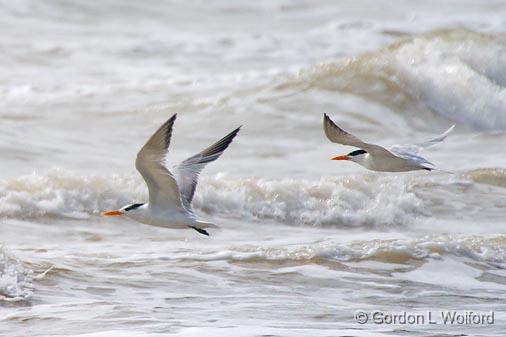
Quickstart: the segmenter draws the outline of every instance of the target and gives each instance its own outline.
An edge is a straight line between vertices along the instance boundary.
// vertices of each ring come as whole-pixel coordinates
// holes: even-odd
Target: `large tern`
[[[174,167],[172,172],[164,165],[171,139],[173,125],[176,119],[176,113],[171,118],[166,121],[151,137],[138,153],[136,160],[136,167],[146,182],[149,192],[149,203],[133,203],[116,210],[105,211],[100,214],[104,216],[125,216],[142,223],[161,227],[181,229],[191,228],[202,234],[209,236],[205,228],[214,228],[218,226],[208,222],[198,220],[192,208],[191,204],[196,188],[199,175],[206,164],[218,159],[227,148],[239,131],[239,127],[209,147],[190,157]]]
[[[453,129],[455,124],[442,134],[426,142],[410,145],[396,145],[392,146],[388,149],[378,145],[364,142],[351,134],[342,129],[331,120],[327,114],[324,114],[324,121],[323,125],[326,136],[331,142],[360,148],[345,155],[342,155],[331,158],[333,160],[345,160],[352,161],[370,170],[388,172],[401,172],[417,170],[425,170],[430,171],[435,169],[435,165],[430,162],[426,159],[418,155],[420,151],[443,141]]]

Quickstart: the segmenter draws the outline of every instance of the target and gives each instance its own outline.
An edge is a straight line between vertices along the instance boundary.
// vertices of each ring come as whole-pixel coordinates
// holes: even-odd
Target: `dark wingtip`
[[[165,123],[165,148],[168,148],[170,144],[171,136],[172,132],[172,128],[177,116],[177,113],[174,113]]]
[[[326,113],[324,113],[323,126],[325,133],[327,136],[327,138],[331,138],[330,137],[328,133],[330,128],[336,127],[335,123],[332,120]]]
[[[242,126],[242,125],[232,131],[212,146],[211,145],[212,150],[209,152],[213,152],[215,153],[219,152],[223,152],[230,144],[237,135],[240,130]]]
[[[329,114],[328,116],[325,112],[324,115],[324,120],[323,118],[324,124],[328,123],[332,125],[334,125],[335,124],[329,116]]]
[[[235,135],[240,131],[243,126],[244,125],[241,125],[239,126],[228,134],[230,135],[234,134]]]
[[[168,126],[174,123],[175,120],[177,116],[177,113],[175,113],[164,123],[167,127]]]
[[[227,145],[229,145],[236,136],[240,130],[242,126],[242,125],[232,131],[220,140],[218,143],[226,143],[225,149]]]
[[[177,113],[175,113],[165,122],[165,126],[166,125],[169,130],[170,128],[170,126],[173,125],[173,124],[177,117]]]
[[[195,230],[201,234],[208,236],[209,236],[209,233],[204,229],[193,226],[190,226],[191,228]]]

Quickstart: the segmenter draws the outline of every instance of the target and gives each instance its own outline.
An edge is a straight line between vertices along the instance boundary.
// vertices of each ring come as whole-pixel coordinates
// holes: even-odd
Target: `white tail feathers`
[[[197,221],[197,226],[195,227],[202,228],[218,228],[218,226],[212,223],[207,222],[203,221]]]

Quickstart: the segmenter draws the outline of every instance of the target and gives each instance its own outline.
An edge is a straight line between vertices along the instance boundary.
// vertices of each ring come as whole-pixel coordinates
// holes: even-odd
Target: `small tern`
[[[430,162],[426,159],[418,155],[420,151],[443,141],[453,129],[455,125],[451,126],[447,131],[431,140],[421,143],[410,145],[395,145],[387,149],[381,146],[364,142],[351,134],[342,129],[331,120],[327,114],[324,114],[323,128],[327,137],[331,142],[360,148],[347,154],[334,157],[330,160],[345,160],[352,161],[370,170],[388,172],[401,172],[417,170],[425,170],[430,171],[435,169],[435,165]]]
[[[166,121],[151,137],[138,153],[135,166],[146,182],[149,192],[149,203],[133,203],[116,210],[105,211],[100,214],[104,216],[126,216],[136,221],[155,226],[180,229],[191,228],[202,234],[209,236],[205,228],[216,228],[217,226],[208,222],[198,220],[192,208],[191,204],[196,188],[199,176],[203,168],[209,163],[218,159],[234,139],[241,127],[235,129],[223,138],[207,148],[183,161],[174,167],[172,172],[164,165],[171,139],[173,125],[176,119],[176,114]]]

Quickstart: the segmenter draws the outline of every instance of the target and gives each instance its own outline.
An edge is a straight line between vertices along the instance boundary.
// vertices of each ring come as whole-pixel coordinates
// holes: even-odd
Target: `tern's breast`
[[[148,207],[142,216],[138,221],[147,224],[159,227],[174,228],[185,228],[189,226],[195,224],[195,219],[189,214],[183,211],[176,209],[152,209]]]
[[[365,159],[365,166],[371,170],[387,172],[402,172],[415,170],[422,169],[419,165],[403,158],[399,158],[397,157],[393,158],[389,157],[388,158],[384,157],[374,156],[368,155]]]

